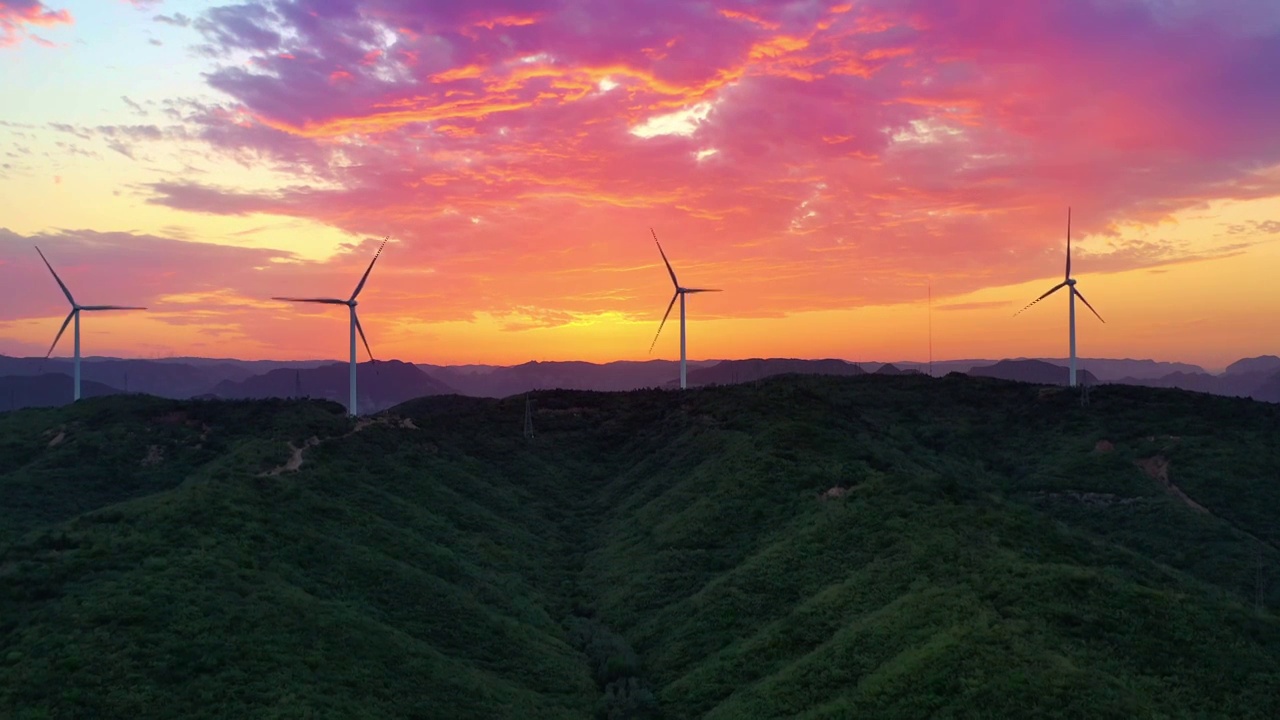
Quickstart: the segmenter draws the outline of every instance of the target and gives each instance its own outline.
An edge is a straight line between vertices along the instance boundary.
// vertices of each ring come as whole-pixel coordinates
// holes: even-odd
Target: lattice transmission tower
[[[531,440],[534,436],[531,407],[531,398],[529,394],[526,394],[526,398],[524,424],[524,436],[527,440]]]

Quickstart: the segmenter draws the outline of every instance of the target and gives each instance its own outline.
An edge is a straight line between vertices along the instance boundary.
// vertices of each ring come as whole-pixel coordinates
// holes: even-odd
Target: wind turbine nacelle
[[[1069,278],[1065,281],[1068,286],[1075,286],[1077,283],[1076,279],[1072,278]]]

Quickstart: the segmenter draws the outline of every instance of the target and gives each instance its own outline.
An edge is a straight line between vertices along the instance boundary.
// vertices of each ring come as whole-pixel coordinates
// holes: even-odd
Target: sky
[[[678,308],[649,351],[673,289],[649,230],[655,231],[683,285],[724,289],[688,298],[689,358],[818,357],[892,361],[935,359],[1066,356],[1068,307],[1064,292],[1014,315],[1064,276],[1068,206],[1077,286],[1106,323],[1078,305],[1079,355],[1185,361],[1216,370],[1241,357],[1280,353],[1275,317],[1280,314],[1280,80],[1280,4],[1270,0],[794,0],[474,1],[342,0],[0,0],[0,354],[43,356],[69,307],[32,245],[38,244],[81,304],[140,305],[148,311],[84,314],[83,354],[136,357],[345,358],[348,322],[342,307],[290,305],[271,296],[348,297],[385,237],[390,237],[360,297],[360,317],[376,357],[439,364],[679,358]],[[70,355],[69,336],[54,354]]]

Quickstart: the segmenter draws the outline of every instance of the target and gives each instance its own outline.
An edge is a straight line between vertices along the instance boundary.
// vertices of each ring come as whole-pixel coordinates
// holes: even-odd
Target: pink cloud
[[[209,85],[231,98],[224,105],[176,104],[164,135],[289,173],[297,180],[264,194],[172,177],[149,185],[150,201],[186,210],[220,214],[269,213],[317,220],[354,233],[396,236],[406,264],[435,267],[440,297],[425,313],[432,318],[468,317],[473,310],[528,305],[563,311],[613,310],[646,314],[662,284],[646,229],[656,225],[682,272],[709,278],[733,276],[737,315],[776,314],[783,299],[791,310],[916,299],[926,274],[957,292],[1048,275],[1060,256],[1065,205],[1075,205],[1078,233],[1106,233],[1117,221],[1158,219],[1211,199],[1264,197],[1280,193],[1280,177],[1262,171],[1280,162],[1280,90],[1269,70],[1280,66],[1280,25],[1274,4],[1187,2],[1173,7],[1134,0],[1101,3],[1060,0],[1012,5],[967,0],[868,0],[864,2],[597,3],[525,0],[460,3],[281,0],[215,7],[195,21],[211,58],[237,57],[208,74]],[[1181,246],[1154,240],[1081,265],[1082,272],[1125,269],[1238,251],[1237,247]],[[641,137],[631,131],[660,115],[691,109],[685,133]],[[155,139],[121,129],[111,139],[134,144]]]
[[[66,302],[32,245],[39,246],[79,303],[104,303],[146,306],[149,319],[177,326],[206,326],[201,332],[212,339],[229,338],[268,350],[301,346],[314,347],[315,334],[333,331],[332,315],[291,307],[269,300],[270,296],[315,294],[344,297],[351,292],[381,239],[368,238],[325,263],[302,261],[287,252],[179,240],[169,237],[121,232],[62,230],[24,236],[0,227],[0,246],[6,249],[0,264],[1,281],[12,294],[0,313],[0,322],[36,317],[62,317],[67,311]],[[412,314],[413,279],[397,278],[397,268],[381,266],[360,299],[378,309],[364,323],[372,341],[382,332],[383,322]],[[32,351],[10,342],[10,351]],[[334,354],[341,348],[341,338],[336,336]],[[49,329],[49,341],[57,329],[56,322]]]
[[[25,236],[0,227],[0,246],[5,248],[8,276],[5,285],[15,289],[9,306],[4,310],[4,318],[17,318],[40,314],[55,314],[66,302],[32,246],[39,246],[79,301],[135,305],[153,304],[160,295],[217,290],[231,288],[248,295],[266,289],[253,282],[262,273],[253,269],[275,260],[292,259],[287,253],[183,241],[150,235],[82,230],[60,230]]]
[[[72,18],[67,10],[51,10],[39,0],[0,0],[0,47],[16,46],[24,37],[29,38],[38,43],[47,45],[48,41],[30,34],[25,30],[29,26],[41,26],[46,27],[58,24],[71,24]]]

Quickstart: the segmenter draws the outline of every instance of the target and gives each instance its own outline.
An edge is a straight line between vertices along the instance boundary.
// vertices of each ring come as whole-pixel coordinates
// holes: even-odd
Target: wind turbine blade
[[[273,297],[270,299],[282,301],[308,303],[332,304],[341,305],[348,305],[349,301],[340,299],[330,298],[306,298],[284,297]]]
[[[368,343],[357,315],[353,313],[352,317],[360,337],[363,342],[371,361],[372,362],[376,363],[376,360],[372,354],[371,349]]]
[[[1046,298],[1063,287],[1067,286],[1066,281],[1055,286],[1014,314],[1016,316],[1040,301]]]
[[[389,239],[389,235],[384,239],[370,264],[359,283],[356,287],[349,301],[354,301],[365,285],[371,271],[379,256]]]
[[[651,345],[650,352],[651,353],[662,330],[680,293],[677,291],[673,296],[671,301],[664,315],[659,328]]]
[[[46,266],[50,271],[53,276],[71,305],[75,306],[75,302],[69,290],[54,270],[51,265],[37,246],[35,248]]]
[[[1068,211],[1067,244],[1066,263],[1066,270],[1065,279],[1070,279],[1071,275],[1071,210],[1069,206]]]
[[[1072,286],[1072,290],[1075,294],[1095,315],[1101,321],[1105,324],[1105,321],[1091,305],[1079,290]]]
[[[50,356],[77,311],[76,309],[73,309],[66,318],[49,349],[45,357],[46,361]]]
[[[121,306],[105,305],[98,305],[96,306],[83,306],[79,309],[86,311],[117,310],[146,310],[146,307]]]
[[[656,236],[656,233],[652,227],[651,232],[654,238],[667,269],[675,287],[679,289],[678,281],[674,272],[661,247]]]
[[[721,292],[724,290],[718,289],[694,288],[688,288],[683,291],[689,293],[717,292]]]

